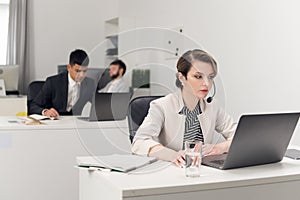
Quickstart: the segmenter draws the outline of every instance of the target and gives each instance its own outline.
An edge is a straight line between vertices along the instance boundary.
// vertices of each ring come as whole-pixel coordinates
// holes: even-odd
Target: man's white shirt
[[[108,83],[105,87],[98,91],[98,92],[103,93],[116,93],[129,92],[129,88],[127,84],[125,82],[123,78],[121,78],[119,79],[113,80]]]
[[[68,74],[68,92],[67,109],[65,109],[69,112],[76,103],[79,98],[80,92],[80,82],[77,82],[72,79],[69,73]]]

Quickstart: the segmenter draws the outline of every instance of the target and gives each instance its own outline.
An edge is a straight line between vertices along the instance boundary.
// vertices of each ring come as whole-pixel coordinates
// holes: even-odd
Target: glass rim
[[[201,143],[202,145],[203,142],[199,140],[195,141],[186,141],[183,143]]]

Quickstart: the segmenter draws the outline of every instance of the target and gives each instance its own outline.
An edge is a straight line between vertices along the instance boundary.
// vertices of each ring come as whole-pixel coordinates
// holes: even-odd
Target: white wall
[[[225,94],[225,108],[236,120],[242,113],[288,111],[300,111],[300,93],[296,91],[300,83],[299,75],[298,51],[300,44],[300,14],[299,10],[300,2],[296,0],[257,0],[247,1],[231,0],[223,1],[213,0],[209,1],[199,0],[176,1],[170,0],[159,1],[131,0],[98,1],[94,0],[83,1],[65,0],[44,1],[32,0],[29,4],[29,45],[31,76],[31,80],[44,78],[51,74],[55,74],[57,64],[67,63],[69,52],[76,48],[83,48],[90,51],[104,39],[104,20],[119,16],[120,31],[127,31],[137,27],[152,27],[171,28],[182,26],[185,34],[206,50],[212,53],[219,63],[219,77],[223,83],[224,89],[218,84],[218,94]],[[156,72],[151,75],[153,81],[159,81],[168,88],[172,88],[175,80],[172,67],[175,71],[176,60],[167,60],[156,52],[137,53],[123,57],[130,68],[156,62],[171,67],[160,73],[158,64],[154,66]],[[129,48],[139,45],[135,36],[120,41],[120,53],[124,53]],[[93,55],[101,65],[104,55],[99,51]],[[152,35],[154,39],[148,43],[154,42],[162,36]],[[192,46],[184,43],[184,49]]]
[[[0,65],[2,65],[6,64],[6,59],[7,41],[8,25],[9,11],[9,7],[8,2],[2,1],[0,1],[0,25],[1,29],[0,34]]]
[[[172,92],[175,88],[174,81],[175,83],[175,74],[176,72],[174,66],[177,59],[165,59],[171,57],[171,55],[159,49],[166,49],[168,37],[174,34],[169,30],[164,29],[176,27],[183,25],[183,18],[176,14],[178,9],[176,8],[172,9],[174,2],[172,1],[141,1],[129,0],[127,1],[119,1],[120,3],[119,16],[120,18],[119,22],[121,35],[119,40],[120,46],[119,51],[122,59],[127,61],[129,70],[136,68],[150,68],[151,72],[150,76],[151,86],[150,95],[160,95]],[[184,1],[177,2],[176,6],[181,7],[184,3]],[[139,28],[142,27],[148,27],[148,29],[141,29],[135,30],[135,28]]]
[[[167,0],[163,1],[155,0],[151,1],[127,0],[126,2],[120,1],[120,29],[123,31],[135,28],[150,27],[172,28],[182,26],[186,37],[193,40],[210,53],[217,59],[219,66],[218,92],[217,96],[229,114],[237,120],[241,114],[248,113],[281,112],[300,112],[300,93],[296,91],[300,84],[299,76],[300,72],[299,62],[300,30],[299,12],[300,2],[295,0],[259,0],[247,1],[231,0],[223,1],[213,0],[209,1],[199,0],[177,1]],[[149,53],[142,52],[128,59],[133,66],[156,62],[166,65],[168,69],[175,68],[175,60],[167,62],[159,57],[153,56],[153,52]],[[158,81],[171,89],[174,82],[174,75],[172,70],[161,70],[154,68],[151,81]],[[126,48],[141,44],[133,36],[131,40],[120,41],[120,45],[125,45]],[[300,129],[298,125],[292,140],[292,144],[300,145]],[[183,44],[185,50],[191,48],[194,44]],[[160,39],[157,35],[152,34],[153,38]]]
[[[300,71],[298,57],[300,38],[299,39],[300,28],[298,19],[300,15],[297,8],[300,8],[300,2],[295,0],[281,1],[283,0],[243,1],[234,0],[226,1],[205,1],[205,6],[197,12],[198,21],[197,25],[191,21],[187,21],[189,30],[187,30],[192,37],[197,39],[207,50],[213,53],[218,60],[220,67],[220,74],[224,83],[226,95],[226,106],[229,112],[234,116],[238,116],[242,113],[286,111],[300,111],[300,94],[296,91],[300,84],[300,79],[297,77]],[[201,8],[201,1],[194,7]]]
[[[213,0],[209,1],[199,0],[177,1],[167,0],[163,1],[155,0],[151,1],[129,0],[120,2],[120,27],[127,28],[155,26],[156,27],[170,28],[183,25],[185,34],[195,40],[205,49],[213,54],[219,63],[219,76],[223,82],[224,86],[226,109],[236,120],[242,113],[286,111],[300,111],[300,94],[297,89],[300,85],[299,75],[300,71],[298,59],[300,39],[300,25],[298,8],[300,7],[300,2],[295,0],[259,0],[247,1],[231,0],[223,1]],[[138,64],[144,60],[136,60]]]
[[[82,48],[91,54],[92,49],[104,40],[104,21],[117,16],[118,10],[118,1],[116,0],[107,1],[103,0],[88,0],[84,1],[78,0],[52,0],[50,1],[32,0],[28,2],[28,15],[29,54],[30,80],[38,80],[44,79],[48,76],[57,72],[57,64],[68,64],[69,53],[76,48]],[[97,62],[97,67],[103,63]],[[96,56],[102,57],[102,54],[93,56]]]

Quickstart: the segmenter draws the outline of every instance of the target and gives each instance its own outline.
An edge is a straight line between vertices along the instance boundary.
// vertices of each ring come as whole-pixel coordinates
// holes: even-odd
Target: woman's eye
[[[193,76],[197,79],[201,79],[203,77],[199,75],[197,75]]]
[[[214,78],[214,76],[209,76],[209,79],[213,80]]]

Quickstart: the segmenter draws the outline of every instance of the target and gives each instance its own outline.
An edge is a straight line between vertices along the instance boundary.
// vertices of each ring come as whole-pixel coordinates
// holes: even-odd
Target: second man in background
[[[129,86],[128,86],[123,78],[124,75],[126,71],[126,67],[125,63],[121,60],[114,60],[110,65],[109,73],[111,80],[106,86],[98,91],[100,93],[116,93],[129,92]]]

